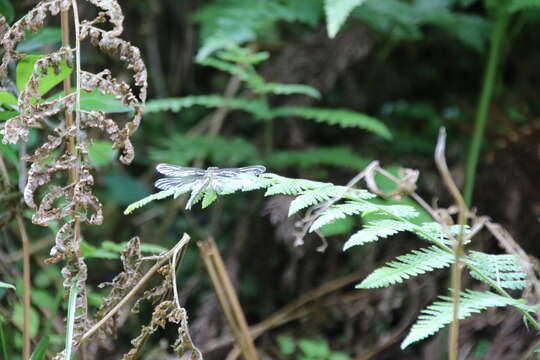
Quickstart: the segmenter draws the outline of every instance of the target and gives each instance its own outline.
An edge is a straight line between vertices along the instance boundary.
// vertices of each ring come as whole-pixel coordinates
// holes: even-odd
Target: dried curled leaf
[[[143,275],[140,268],[141,260],[140,241],[138,237],[133,237],[128,243],[121,255],[124,271],[117,275],[111,282],[101,283],[99,287],[111,286],[112,287],[108,296],[104,298],[102,303],[97,312],[96,319],[98,321],[102,319],[112,308],[118,304],[140,279]],[[105,323],[101,329],[100,336],[104,337],[109,335],[116,336],[118,315],[118,313]]]
[[[123,356],[123,360],[132,360],[137,358],[140,351],[145,343],[147,338],[156,331],[159,327],[164,328],[168,322],[180,324],[178,332],[178,338],[172,346],[180,358],[191,351],[189,359],[197,360],[202,359],[202,354],[192,343],[188,328],[187,314],[184,308],[180,308],[172,301],[163,301],[156,306],[153,312],[150,324],[142,327],[141,332],[132,342],[133,347],[128,353]]]
[[[78,275],[74,347],[78,345],[77,340],[89,325],[85,289],[87,269],[80,251],[80,227],[82,223],[98,225],[103,221],[102,203],[92,193],[94,182],[88,157],[89,136],[85,132],[95,127],[103,130],[112,141],[114,149],[124,149],[120,159],[124,163],[130,163],[134,157],[134,150],[130,138],[140,125],[147,92],[147,71],[138,48],[119,38],[123,30],[124,16],[117,0],[86,0],[101,9],[95,19],[81,22],[78,29],[77,50],[79,41],[88,38],[92,44],[107,54],[117,55],[133,73],[135,93],[128,83],[116,80],[107,69],[96,74],[81,71],[77,65],[77,85],[83,91],[97,91],[114,97],[133,110],[133,117],[122,125],[106,117],[104,111],[80,111],[79,97],[75,92],[53,100],[43,100],[43,86],[40,92],[40,85],[51,72],[59,74],[65,61],[69,67],[75,68],[73,61],[74,49],[66,46],[37,60],[27,83],[18,98],[19,115],[6,121],[2,130],[4,144],[28,140],[30,128],[42,129],[45,134],[43,143],[29,156],[25,158],[30,164],[23,196],[27,205],[35,210],[32,220],[37,224],[46,226],[52,221],[59,221],[60,227],[55,238],[55,244],[50,253],[51,257],[47,262],[52,263],[68,260],[62,271],[65,289],[69,289],[74,278]],[[72,0],[43,0],[10,27],[4,18],[0,16],[0,43],[5,52],[1,55],[0,78],[6,77],[10,63],[23,59],[27,55],[17,51],[17,44],[25,39],[27,30],[35,32],[42,28],[49,14],[54,16],[71,8]],[[111,293],[98,312],[99,319],[142,277],[139,267],[140,260],[139,240],[134,238],[122,256],[125,271],[113,280]],[[152,290],[147,294],[148,298],[163,296],[170,288],[170,284]],[[166,283],[170,283],[170,270],[163,269]],[[110,334],[114,331],[116,319],[112,319],[112,323],[107,325]],[[67,185],[62,186],[56,181],[69,178]],[[100,29],[95,25],[107,23],[108,30]],[[58,126],[51,120],[54,116],[58,119]],[[63,359],[64,355],[60,353],[54,358]]]
[[[7,69],[10,63],[15,60],[19,60],[27,54],[17,52],[16,49],[18,43],[26,38],[25,30],[36,32],[44,26],[44,22],[48,13],[54,16],[58,15],[60,11],[67,10],[71,7],[71,0],[43,0],[37,4],[34,8],[12,25],[3,35],[0,43],[5,50],[0,67],[0,77],[7,75]],[[0,26],[3,26],[0,21]]]

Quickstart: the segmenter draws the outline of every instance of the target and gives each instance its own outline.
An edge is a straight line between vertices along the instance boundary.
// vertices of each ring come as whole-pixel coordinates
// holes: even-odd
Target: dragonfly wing
[[[169,176],[177,177],[198,176],[205,176],[205,170],[197,168],[179,166],[163,163],[156,165],[156,170],[160,173]]]
[[[252,166],[236,168],[225,168],[216,170],[216,176],[221,177],[230,178],[234,178],[239,177],[245,175],[250,175],[257,176],[266,171],[265,167],[261,165],[255,165],[257,166]]]
[[[162,190],[166,190],[174,188],[180,188],[189,184],[196,182],[201,176],[186,176],[179,178],[164,178],[157,180],[154,184],[155,187]]]
[[[201,179],[199,178],[193,185],[191,195],[185,207],[186,210],[191,210],[192,206],[199,196],[206,188],[210,181],[211,180],[207,178]]]

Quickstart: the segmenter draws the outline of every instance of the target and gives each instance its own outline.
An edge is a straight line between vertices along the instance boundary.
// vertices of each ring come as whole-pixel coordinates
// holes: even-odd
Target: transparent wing
[[[210,185],[215,192],[219,194],[230,194],[242,189],[247,186],[251,185],[251,180],[249,176],[238,175],[234,178],[224,177],[213,177]]]
[[[155,187],[162,190],[166,190],[174,188],[179,188],[189,184],[193,184],[197,182],[201,179],[201,176],[185,176],[181,178],[164,178],[157,180],[154,184]]]
[[[244,175],[250,175],[257,176],[266,171],[265,167],[261,165],[255,165],[257,166],[252,166],[236,168],[227,168],[219,169],[215,171],[215,176],[225,178],[233,178],[240,177]]]
[[[169,176],[177,177],[196,176],[205,176],[205,170],[197,168],[185,167],[174,165],[163,163],[156,165],[156,170],[160,173]]]

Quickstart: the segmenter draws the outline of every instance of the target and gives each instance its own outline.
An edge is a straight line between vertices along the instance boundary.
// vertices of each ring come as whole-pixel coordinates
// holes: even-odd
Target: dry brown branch
[[[233,287],[218,249],[213,239],[211,238],[205,241],[198,242],[199,249],[210,277],[217,296],[221,306],[224,312],[230,328],[243,355],[246,360],[258,360],[259,358],[249,331],[247,323],[236,293]]]

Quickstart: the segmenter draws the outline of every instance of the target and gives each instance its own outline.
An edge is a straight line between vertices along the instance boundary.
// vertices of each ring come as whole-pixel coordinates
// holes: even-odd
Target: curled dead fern
[[[87,313],[85,286],[87,269],[80,251],[80,224],[100,225],[103,220],[102,204],[92,192],[94,179],[88,157],[89,131],[94,128],[101,129],[112,140],[114,149],[122,149],[120,160],[127,165],[134,159],[134,149],[129,137],[137,130],[140,123],[147,94],[147,73],[139,49],[121,38],[124,17],[117,0],[86,0],[101,10],[95,19],[79,22],[77,2],[73,0],[43,0],[10,27],[4,19],[0,19],[0,43],[4,50],[0,65],[0,77],[7,77],[10,64],[24,59],[27,55],[17,50],[17,44],[26,38],[27,30],[35,32],[43,27],[48,17],[72,10],[76,39],[74,48],[68,44],[36,61],[31,76],[18,97],[18,115],[8,120],[2,131],[2,142],[14,144],[20,141],[27,141],[31,128],[42,129],[45,141],[26,159],[30,164],[24,195],[25,203],[35,210],[32,220],[35,224],[46,226],[56,220],[60,225],[48,262],[67,261],[62,271],[65,287],[69,288],[73,278],[78,275],[74,345],[89,324]],[[133,87],[128,83],[115,79],[109,70],[104,70],[96,74],[81,70],[80,55],[80,42],[87,39],[101,51],[120,58],[133,73]],[[115,97],[132,110],[133,117],[122,125],[108,118],[104,111],[82,111],[80,104],[81,91],[91,92],[95,91]],[[53,99],[43,99],[46,91],[42,87],[42,80],[51,72],[57,75],[66,67],[75,69],[77,90]],[[52,183],[63,178],[69,178],[63,187]],[[52,123],[51,118],[57,118],[59,123]],[[99,27],[103,23],[106,30]],[[102,310],[108,306],[106,301]]]

